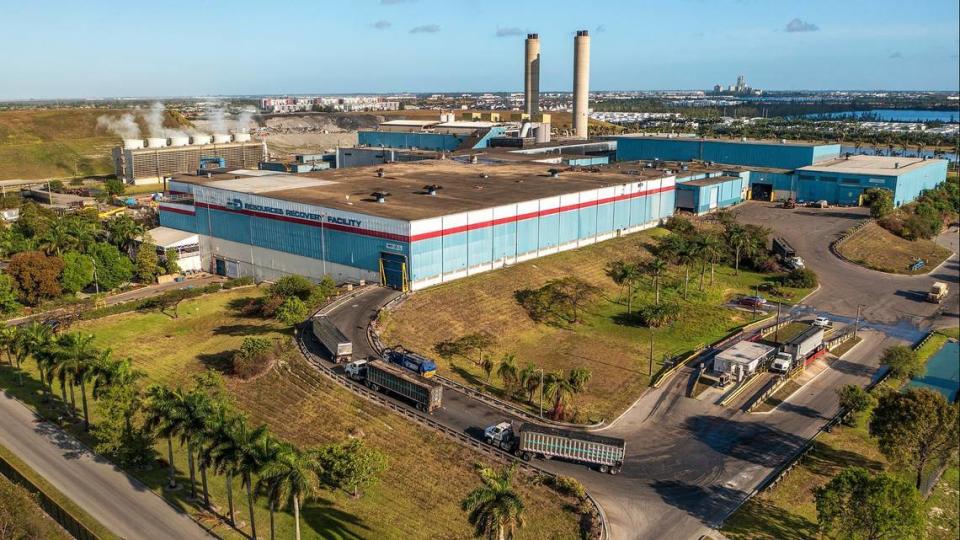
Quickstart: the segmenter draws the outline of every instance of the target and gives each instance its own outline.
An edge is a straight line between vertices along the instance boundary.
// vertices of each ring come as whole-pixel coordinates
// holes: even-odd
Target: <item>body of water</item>
[[[960,342],[951,339],[927,361],[925,375],[910,382],[909,388],[928,388],[942,393],[949,402],[953,402],[960,391]]]
[[[874,110],[808,114],[804,117],[811,118],[862,119],[866,121],[905,122],[933,122],[956,123],[960,122],[960,111],[945,111],[898,109],[872,109]]]
[[[905,153],[899,145],[895,146],[892,154],[890,154],[889,148],[883,145],[876,147],[862,146],[858,151],[855,146],[849,145],[841,145],[841,154],[849,153],[854,155],[858,154],[871,155],[879,155],[883,156],[892,155],[908,157],[922,157],[944,159],[952,161],[957,161],[958,157],[956,153],[952,152],[945,152],[937,154],[931,150],[925,149],[919,156],[915,146],[909,146]]]

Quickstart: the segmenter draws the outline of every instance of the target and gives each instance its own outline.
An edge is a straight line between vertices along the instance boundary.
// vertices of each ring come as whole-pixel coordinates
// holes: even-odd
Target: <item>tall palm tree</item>
[[[518,376],[515,355],[507,353],[502,358],[497,370],[497,375],[502,381],[508,393],[512,393],[517,384]]]
[[[32,356],[38,363],[41,379],[45,379],[46,366],[40,361],[44,356],[52,351],[53,331],[49,325],[34,321],[27,325],[18,327],[15,340],[14,355],[16,359],[17,368],[20,369],[22,363],[28,356]]]
[[[682,238],[677,247],[675,258],[676,262],[684,267],[684,290],[683,297],[686,301],[688,297],[688,289],[690,274],[690,268],[697,260],[699,252],[695,243]]]
[[[233,424],[244,420],[232,412],[224,402],[217,402],[214,406],[213,414],[207,418],[207,431],[208,443],[202,457],[202,463],[212,467],[214,471],[225,475],[228,507],[228,522],[235,527],[235,514],[233,500],[233,479],[236,468],[234,457],[235,446],[233,439]]]
[[[318,453],[312,450],[302,451],[291,446],[285,446],[270,462],[265,464],[260,474],[260,482],[279,508],[292,502],[294,509],[296,540],[301,540],[300,519],[300,507],[307,500],[315,496],[320,487],[319,479],[322,469]]]
[[[180,422],[182,416],[178,414],[182,392],[178,393],[163,385],[153,384],[146,391],[147,397],[145,411],[145,425],[148,430],[159,436],[167,439],[168,447],[168,489],[176,489],[176,471],[173,456],[173,438],[178,436],[182,430]]]
[[[528,403],[532,402],[532,397],[534,393],[540,385],[540,376],[539,369],[531,363],[527,363],[518,375],[518,384],[521,390],[526,393]]]
[[[711,287],[714,283],[714,271],[716,263],[723,255],[725,246],[721,243],[719,238],[716,234],[708,232],[703,234],[699,242],[698,254],[703,260],[704,264],[701,276],[700,290],[703,290],[703,282],[702,278],[706,268],[706,264],[709,263],[711,275],[710,283]]]
[[[130,358],[120,359],[113,359],[111,349],[98,351],[98,356],[94,361],[87,378],[92,383],[91,394],[95,400],[100,398],[106,390],[115,387],[120,387],[135,383],[138,380],[146,376],[144,372],[134,369]]]
[[[64,378],[69,379],[72,394],[73,385],[79,383],[81,391],[81,397],[85,431],[89,431],[89,416],[85,383],[99,353],[93,345],[94,336],[90,334],[83,334],[76,332],[62,335],[58,340],[55,355],[59,358],[58,369],[62,382]]]
[[[4,325],[0,327],[0,348],[4,351],[9,365],[13,368],[13,358],[17,340],[18,332],[15,326]]]
[[[739,225],[732,225],[727,231],[727,242],[734,248],[735,256],[735,271],[736,275],[739,275],[739,268],[741,256],[743,251],[749,242],[749,236],[745,228]]]
[[[265,424],[251,429],[243,416],[232,416],[225,424],[213,452],[214,460],[217,470],[227,475],[228,495],[228,503],[231,510],[231,523],[233,523],[232,480],[235,475],[240,475],[247,494],[252,539],[257,537],[255,518],[253,507],[255,500],[252,481],[252,476],[258,473],[264,464],[265,458],[272,458],[269,448],[273,445]]]
[[[559,370],[548,375],[544,383],[544,393],[547,398],[553,400],[553,406],[552,415],[555,420],[562,420],[565,415],[565,405],[577,394],[582,393],[592,374],[584,368],[574,368],[569,373]]]
[[[270,463],[276,460],[279,455],[286,450],[287,445],[279,441],[266,433],[253,444],[250,458],[256,465],[257,472],[261,472]],[[275,534],[275,527],[274,516],[277,505],[277,499],[276,494],[273,490],[274,486],[258,480],[255,491],[251,492],[251,484],[252,476],[248,474],[245,479],[251,516],[253,516],[252,501],[255,494],[262,492],[268,497],[270,533],[270,539],[274,540]],[[254,467],[248,467],[252,473]]]
[[[514,538],[515,530],[524,526],[524,503],[512,485],[516,462],[501,471],[497,471],[489,468],[482,468],[478,471],[483,484],[468,494],[462,502],[462,508],[469,512],[469,522],[475,526],[477,535],[492,539],[505,540]]]
[[[668,266],[666,261],[659,257],[655,257],[655,258],[647,262],[645,266],[645,270],[653,279],[655,291],[655,304],[660,306],[660,288],[662,277]]]
[[[168,407],[168,421],[173,424],[173,430],[182,445],[187,445],[191,498],[196,499],[196,465],[195,458],[198,453],[198,449],[204,444],[206,433],[206,417],[211,413],[213,408],[212,401],[206,393],[199,389],[186,391],[178,387],[170,396],[171,401]],[[204,487],[204,497],[205,505],[209,506],[209,497],[206,487]],[[205,469],[201,466],[201,476],[205,477]]]

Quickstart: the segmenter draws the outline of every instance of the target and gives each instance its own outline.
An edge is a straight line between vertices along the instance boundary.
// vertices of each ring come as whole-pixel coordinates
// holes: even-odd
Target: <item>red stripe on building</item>
[[[161,205],[159,210],[166,211],[186,215],[194,216],[196,212],[185,209],[180,208]]]

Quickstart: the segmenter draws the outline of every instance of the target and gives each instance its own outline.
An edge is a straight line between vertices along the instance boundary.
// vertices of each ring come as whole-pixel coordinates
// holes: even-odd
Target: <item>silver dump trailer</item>
[[[548,427],[530,423],[521,424],[518,434],[510,422],[503,422],[485,429],[484,436],[486,443],[497,446],[526,460],[536,457],[565,459],[596,466],[600,472],[616,474],[622,469],[625,452],[625,443],[623,439],[595,435],[588,433]]]
[[[365,384],[374,391],[386,390],[393,394],[414,402],[419,410],[430,412],[441,406],[443,388],[440,383],[420,376],[401,367],[387,363],[381,360],[373,360],[366,363]]]
[[[333,360],[338,363],[350,360],[352,355],[352,343],[332,322],[324,316],[318,316],[312,319],[312,329],[314,334],[318,340],[329,352]]]

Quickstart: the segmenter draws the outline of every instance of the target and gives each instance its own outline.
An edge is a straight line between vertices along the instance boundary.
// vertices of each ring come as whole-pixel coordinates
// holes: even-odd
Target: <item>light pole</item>
[[[781,318],[781,308],[782,304],[779,300],[777,303],[777,315],[775,327],[775,340],[779,345],[779,326]]]
[[[860,321],[861,317],[861,310],[864,305],[859,303],[857,307],[857,312],[854,329],[853,334],[853,338],[856,339],[859,328]]]

